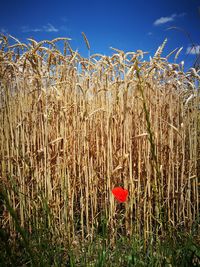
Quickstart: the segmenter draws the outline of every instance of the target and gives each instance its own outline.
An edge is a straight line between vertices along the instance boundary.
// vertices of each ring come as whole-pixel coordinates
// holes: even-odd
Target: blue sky
[[[139,49],[146,51],[152,56],[160,44],[167,38],[168,42],[163,55],[165,55],[177,47],[183,47],[178,62],[184,60],[187,67],[191,67],[195,59],[194,49],[190,49],[192,41],[196,46],[196,51],[200,51],[200,1],[196,0],[170,0],[166,1],[122,0],[123,1],[95,0],[76,0],[72,1],[66,0],[49,1],[29,0],[8,1],[2,0],[1,5],[0,32],[8,33],[22,40],[26,38],[32,37],[39,41],[43,39],[52,39],[56,37],[68,37],[72,38],[71,45],[74,50],[78,49],[82,56],[87,56],[87,50],[81,34],[82,30],[86,35],[91,45],[91,53],[100,53],[108,55],[112,53],[111,46],[126,51],[135,51]],[[172,26],[179,27],[190,34],[191,41],[184,32],[176,30],[166,30]]]

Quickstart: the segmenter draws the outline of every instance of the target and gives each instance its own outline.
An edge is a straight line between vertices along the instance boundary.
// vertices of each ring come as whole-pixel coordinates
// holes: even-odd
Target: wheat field
[[[63,239],[74,243],[78,240],[93,240],[100,230],[103,218],[106,218],[106,226],[109,231],[109,238],[113,244],[119,234],[129,236],[138,235],[147,240],[151,236],[156,237],[165,235],[170,228],[181,229],[190,232],[199,215],[200,131],[200,113],[198,85],[200,78],[198,73],[194,68],[185,73],[182,64],[170,63],[169,59],[178,58],[179,50],[175,50],[167,56],[163,56],[166,40],[158,49],[153,57],[145,61],[146,52],[140,50],[127,53],[112,47],[112,56],[97,54],[90,55],[90,46],[85,35],[89,56],[85,58],[71,48],[69,38],[58,38],[51,41],[46,40],[39,42],[29,38],[26,44],[11,36],[7,37],[2,35],[0,41],[0,182],[7,194],[9,203],[16,214],[20,226],[30,233],[44,221],[55,233],[59,233]],[[1,227],[7,229],[14,235],[16,227],[14,218],[5,205],[1,204]],[[120,185],[129,190],[128,200],[123,204],[118,204],[111,193],[112,188]]]

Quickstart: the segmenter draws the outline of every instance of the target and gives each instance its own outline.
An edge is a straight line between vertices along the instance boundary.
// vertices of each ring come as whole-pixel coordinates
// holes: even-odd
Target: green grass
[[[10,205],[6,191],[1,190],[1,206],[5,205],[14,221],[15,229],[15,237],[5,229],[0,229],[0,266],[42,266],[81,266],[85,267],[89,266],[98,267],[108,266],[112,267],[150,266],[154,267],[158,266],[189,267],[200,265],[200,242],[198,234],[198,221],[194,224],[191,233],[187,233],[184,228],[176,229],[170,228],[165,236],[160,235],[156,238],[152,237],[147,240],[143,240],[138,235],[126,237],[120,233],[120,220],[117,230],[116,242],[112,243],[110,237],[105,216],[102,219],[101,224],[96,230],[96,234],[94,239],[90,242],[89,238],[84,241],[80,241],[69,243],[67,239],[63,239],[62,235],[52,229],[48,222],[50,214],[50,210],[45,200],[43,200],[44,207],[42,215],[43,219],[40,225],[34,225],[34,218],[31,219],[33,228],[31,233],[21,226],[16,213]]]

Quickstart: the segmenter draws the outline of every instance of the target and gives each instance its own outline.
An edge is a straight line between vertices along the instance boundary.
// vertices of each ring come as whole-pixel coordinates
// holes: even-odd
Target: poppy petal
[[[120,202],[125,202],[127,198],[128,194],[128,190],[124,189],[120,187],[114,187],[116,188],[112,189],[112,192],[116,199]]]

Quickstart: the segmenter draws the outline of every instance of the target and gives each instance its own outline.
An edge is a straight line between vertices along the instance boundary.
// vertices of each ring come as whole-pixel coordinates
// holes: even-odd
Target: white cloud
[[[156,26],[170,22],[175,20],[175,18],[179,18],[184,16],[187,14],[185,13],[175,14],[175,13],[170,16],[166,17],[160,17],[159,19],[155,20],[153,24]]]
[[[171,15],[173,16],[167,17],[162,17],[156,20],[156,22],[155,20],[153,24],[156,26],[159,25],[164,24],[171,21],[174,21],[174,15],[176,14]]]
[[[196,45],[196,46],[189,47],[187,48],[187,52],[186,53],[191,55],[195,55],[200,54],[200,45]]]
[[[51,24],[49,23],[47,24],[42,26],[38,28],[31,28],[28,26],[22,26],[21,28],[22,32],[25,32],[23,33],[28,32],[57,32],[60,30]]]
[[[154,34],[152,32],[148,32],[147,35],[150,36]]]

